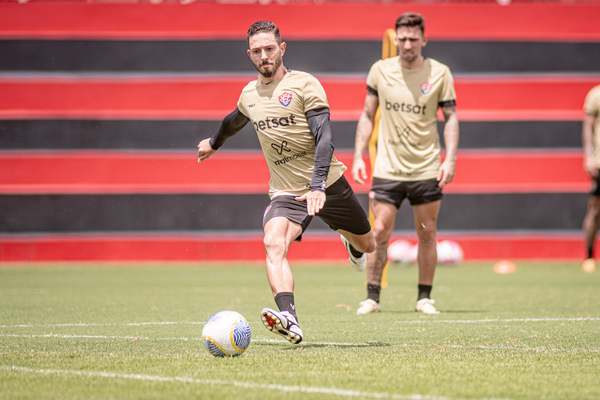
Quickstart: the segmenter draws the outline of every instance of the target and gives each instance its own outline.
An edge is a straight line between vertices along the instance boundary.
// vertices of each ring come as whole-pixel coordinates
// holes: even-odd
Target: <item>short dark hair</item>
[[[397,20],[395,25],[396,31],[401,27],[405,26],[406,27],[419,27],[424,35],[425,25],[424,20],[421,14],[409,12],[406,12],[400,16]]]
[[[269,21],[258,21],[251,26],[248,30],[247,35],[247,40],[249,45],[249,39],[253,36],[259,33],[266,32],[273,32],[275,39],[280,46],[282,41],[279,29],[273,22]]]

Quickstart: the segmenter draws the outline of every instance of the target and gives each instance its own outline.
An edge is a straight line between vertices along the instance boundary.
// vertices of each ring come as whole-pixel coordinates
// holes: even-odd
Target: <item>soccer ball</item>
[[[455,265],[460,264],[463,260],[463,251],[461,247],[457,242],[449,240],[443,240],[437,244],[438,263],[441,264],[451,265]]]
[[[249,347],[251,340],[251,332],[249,324],[242,315],[234,311],[222,311],[215,314],[208,319],[205,324],[202,331],[202,338],[204,345],[209,353],[217,357],[236,356],[240,355]]]
[[[414,262],[417,257],[413,257],[413,245],[409,242],[405,240],[396,240],[389,245],[387,251],[388,259],[393,263],[406,264]]]

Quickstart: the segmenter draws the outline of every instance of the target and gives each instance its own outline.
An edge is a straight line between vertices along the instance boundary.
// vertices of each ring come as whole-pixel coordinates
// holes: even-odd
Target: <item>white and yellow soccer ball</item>
[[[217,357],[226,357],[237,356],[241,354],[249,347],[251,340],[251,332],[249,324],[242,315],[234,311],[222,311],[215,314],[208,319],[205,324],[202,331],[202,338],[204,345],[209,353]]]

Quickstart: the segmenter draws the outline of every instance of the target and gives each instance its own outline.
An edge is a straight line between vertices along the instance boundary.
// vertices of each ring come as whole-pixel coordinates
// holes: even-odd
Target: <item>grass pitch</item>
[[[600,273],[584,274],[578,264],[520,264],[516,275],[493,275],[491,265],[468,265],[438,268],[432,295],[441,314],[426,316],[415,312],[417,267],[391,267],[388,288],[383,290],[381,313],[361,316],[352,313],[365,296],[364,277],[347,266],[293,266],[296,282],[296,303],[305,340],[294,347],[266,330],[259,321],[262,307],[275,307],[263,267],[238,265],[190,267],[172,266],[51,266],[41,268],[9,267],[0,270],[0,399],[124,398],[129,399],[178,398],[213,399],[285,397],[291,399],[337,399],[341,398],[437,400],[456,399],[599,399],[600,391]],[[241,357],[222,359],[209,355],[200,340],[203,323],[216,311],[234,309],[249,319],[253,341]]]

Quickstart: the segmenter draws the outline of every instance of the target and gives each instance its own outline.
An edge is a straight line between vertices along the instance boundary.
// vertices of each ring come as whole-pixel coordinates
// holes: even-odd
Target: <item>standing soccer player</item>
[[[589,271],[595,270],[594,251],[594,247],[596,236],[600,223],[600,133],[600,85],[591,89],[586,97],[584,105],[585,116],[583,120],[582,134],[582,138],[584,153],[584,168],[592,180],[592,189],[589,196],[587,210],[583,224],[583,230],[585,235],[587,248],[587,258],[584,262],[583,269]]]
[[[404,13],[396,21],[396,43],[399,52],[399,56],[378,61],[371,67],[367,79],[367,92],[364,109],[358,121],[352,174],[355,181],[363,184],[367,177],[363,156],[372,134],[376,110],[380,106],[381,116],[377,146],[378,152],[373,173],[373,181],[370,193],[370,206],[375,218],[373,230],[377,247],[375,252],[367,257],[367,299],[360,304],[357,314],[378,313],[382,274],[387,261],[387,246],[393,230],[397,212],[403,200],[407,197],[413,209],[415,228],[419,240],[417,260],[419,267],[418,299],[416,305],[417,311],[429,314],[438,313],[431,298],[432,285],[437,262],[436,241],[436,225],[442,197],[442,188],[453,180],[459,135],[459,126],[455,108],[455,93],[452,75],[448,67],[432,59],[423,57],[421,51],[428,41],[424,33],[424,20],[420,14]],[[445,121],[444,135],[446,147],[446,160],[441,164],[437,111],[441,107]]]
[[[314,216],[318,216],[334,230],[340,233],[353,267],[360,272],[366,268],[366,253],[375,251],[375,244],[367,216],[343,174],[347,168],[334,157],[327,97],[319,81],[308,73],[286,69],[282,60],[287,45],[282,42],[279,30],[272,22],[260,21],[250,27],[247,34],[248,53],[259,75],[257,80],[249,83],[242,91],[236,109],[224,118],[219,130],[213,137],[201,141],[198,146],[198,162],[206,160],[220,148],[227,139],[240,131],[248,122],[252,122],[257,133],[271,176],[269,193],[271,201],[264,214],[263,221],[267,275],[279,312],[269,308],[262,309],[261,317],[266,328],[295,344],[302,342],[303,333],[299,326],[293,293],[294,280],[287,258],[288,249],[294,241],[299,241]]]

